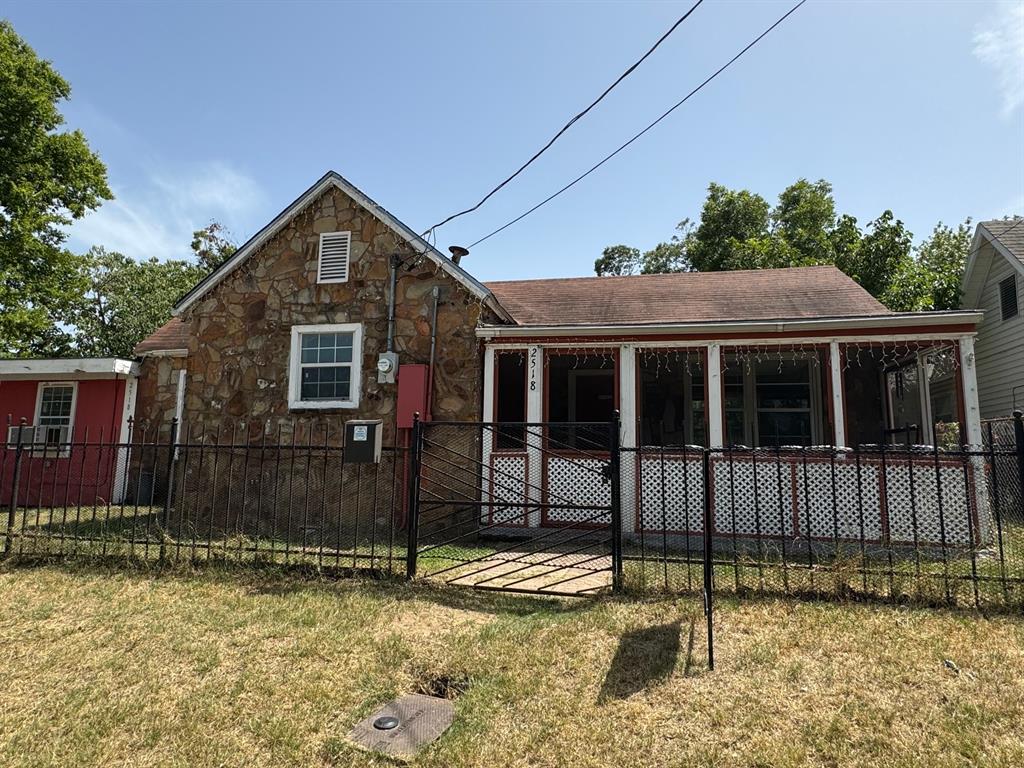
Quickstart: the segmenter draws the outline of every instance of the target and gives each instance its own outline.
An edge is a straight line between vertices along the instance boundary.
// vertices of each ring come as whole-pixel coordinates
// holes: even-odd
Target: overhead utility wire
[[[801,0],[725,64],[654,121],[588,170],[554,193],[519,216],[504,225],[472,243],[469,248],[476,246],[518,222],[557,197],[581,181],[640,138],[701,90],[771,32],[808,0]]]
[[[426,236],[438,228],[457,218],[474,211],[481,207],[485,202],[520,174],[558,140],[572,125],[583,117],[607,96],[612,90],[635,70],[641,64],[689,17],[704,0],[699,0],[666,32],[661,36],[647,52],[621,75],[595,100],[583,110],[566,123],[545,145],[511,175],[489,192],[478,202],[473,206],[457,213],[451,215],[422,233]]]

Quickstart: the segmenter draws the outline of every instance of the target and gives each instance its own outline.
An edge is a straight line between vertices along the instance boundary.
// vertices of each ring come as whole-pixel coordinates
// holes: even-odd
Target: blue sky
[[[73,95],[63,108],[71,126],[81,128],[106,163],[117,199],[73,226],[69,245],[79,250],[98,243],[136,257],[186,255],[191,231],[217,218],[241,241],[247,238],[328,169],[337,170],[417,231],[474,202],[527,158],[565,121],[593,99],[668,28],[690,3],[31,3],[8,4],[0,13],[72,83]],[[640,141],[557,200],[474,250],[463,264],[482,279],[586,275],[604,246],[621,242],[646,248],[669,236],[680,218],[697,218],[709,181],[753,190],[771,198],[799,176],[832,181],[839,209],[867,222],[889,207],[921,238],[938,223],[1024,213],[1024,2],[849,2],[811,0],[750,53]],[[519,214],[579,174],[678,100],[787,10],[792,2],[707,0],[645,63],[532,167],[479,211],[439,230],[436,244],[470,243]]]

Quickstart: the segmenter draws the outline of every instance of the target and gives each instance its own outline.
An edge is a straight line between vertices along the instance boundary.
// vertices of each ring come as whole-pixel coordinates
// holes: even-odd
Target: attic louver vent
[[[321,233],[319,247],[318,270],[317,283],[339,283],[346,282],[348,278],[351,238],[350,231],[339,232]]]

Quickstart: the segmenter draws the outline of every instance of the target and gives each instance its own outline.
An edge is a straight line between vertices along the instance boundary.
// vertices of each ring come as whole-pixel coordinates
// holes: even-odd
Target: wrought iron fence
[[[1021,454],[1017,447],[943,450],[936,447],[868,446],[854,450],[829,447],[757,449],[738,447],[719,450],[683,447],[624,450],[625,488],[632,493],[630,515],[636,523],[626,537],[626,582],[640,590],[690,591],[701,586],[706,549],[711,552],[716,591],[798,594],[913,600],[982,606],[1024,604],[1024,528]]]
[[[7,511],[3,550],[7,556],[26,557],[88,555],[160,562],[221,562],[312,566],[318,569],[365,569],[387,573],[404,572],[404,510],[407,448],[384,447],[379,464],[354,463],[345,461],[341,426],[296,424],[293,429],[272,434],[239,426],[211,431],[180,430],[175,422],[162,428],[132,429],[122,444],[82,439],[50,444],[14,439],[0,455],[0,500]]]
[[[1024,423],[1017,421],[1013,438],[965,448],[888,446],[707,449],[693,446],[620,448],[613,425],[422,424],[411,447],[387,446],[378,465],[345,462],[342,425],[302,425],[274,434],[239,427],[208,432],[133,429],[122,444],[83,439],[49,443],[12,437],[0,454],[0,497],[4,553],[16,557],[92,555],[157,562],[227,562],[257,565],[291,565],[414,576],[444,571],[450,581],[463,566],[488,567],[487,585],[500,586],[493,574],[515,568],[520,588],[540,566],[554,566],[547,585],[572,576],[570,565],[599,570],[609,586],[637,591],[700,592],[712,577],[717,591],[915,600],[981,606],[1024,606]],[[495,554],[518,561],[494,567]]]

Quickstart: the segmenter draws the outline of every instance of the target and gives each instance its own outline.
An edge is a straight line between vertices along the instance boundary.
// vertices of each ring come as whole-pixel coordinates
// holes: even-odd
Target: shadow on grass
[[[597,701],[602,703],[615,699],[624,699],[652,687],[668,678],[675,669],[679,653],[682,619],[671,623],[652,626],[625,633],[620,637],[619,644],[603,683]],[[686,667],[689,670],[693,638],[693,623],[691,619]]]
[[[252,594],[284,597],[309,593],[361,594],[396,601],[424,601],[450,608],[494,615],[526,616],[536,614],[564,614],[582,611],[595,607],[592,599],[501,594],[439,584],[427,580],[407,582],[402,577],[368,569],[335,568],[318,570],[309,564],[268,564],[257,566],[251,564],[216,561],[210,562],[170,562],[162,565],[154,561],[134,560],[114,555],[103,557],[97,554],[76,556],[26,553],[0,562],[0,569],[58,568],[70,573],[113,575],[140,579],[165,578],[186,581],[219,579],[230,582]]]

